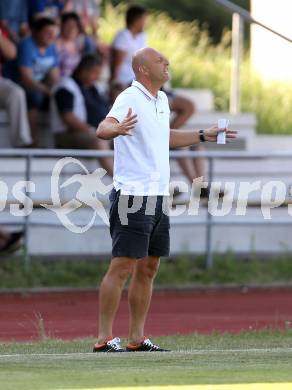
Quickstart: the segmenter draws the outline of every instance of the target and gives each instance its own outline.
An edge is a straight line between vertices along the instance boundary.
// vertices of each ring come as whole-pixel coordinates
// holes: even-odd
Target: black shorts
[[[122,257],[141,258],[147,256],[169,256],[170,239],[169,238],[169,216],[163,213],[163,201],[165,197],[161,196],[144,196],[120,195],[120,191],[113,189],[109,197],[111,202],[110,213],[110,231],[112,239],[112,257]],[[134,205],[137,211],[133,212],[126,211]]]

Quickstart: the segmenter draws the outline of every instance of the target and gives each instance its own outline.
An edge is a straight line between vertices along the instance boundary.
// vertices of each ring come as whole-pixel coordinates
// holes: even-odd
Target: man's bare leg
[[[133,273],[128,295],[130,316],[129,333],[129,342],[132,344],[139,344],[144,339],[144,326],[151,301],[153,284],[154,279],[159,267],[159,257],[150,256],[137,260]]]
[[[177,158],[178,165],[179,165],[183,172],[183,173],[187,178],[190,183],[192,183],[195,178],[197,177],[197,173],[195,169],[195,167],[194,160],[190,158]]]
[[[206,167],[206,159],[202,157],[197,157],[193,159],[193,162],[196,174],[196,177],[205,177],[206,173],[205,169]],[[195,149],[198,151],[201,151],[206,150],[203,147],[199,146]]]
[[[177,129],[183,126],[186,122],[194,113],[195,109],[191,101],[183,97],[179,96],[175,96],[173,100],[170,103],[170,109],[175,112],[175,116],[172,121],[171,126],[172,129]],[[189,158],[177,158],[178,163],[182,170],[184,174],[188,179],[191,184],[196,177],[203,177],[205,173],[204,170],[205,161],[204,158],[197,158],[193,159]]]
[[[107,339],[112,336],[112,330],[114,318],[120,302],[122,290],[127,279],[134,269],[136,259],[124,257],[117,257],[112,259],[110,266],[101,284],[99,294],[99,327],[98,342],[103,343]]]
[[[193,114],[194,114],[195,110],[193,103],[189,100],[181,96],[175,96],[170,102],[170,107],[171,111],[175,113],[175,115],[171,123],[171,128],[174,129],[178,129],[182,127]]]

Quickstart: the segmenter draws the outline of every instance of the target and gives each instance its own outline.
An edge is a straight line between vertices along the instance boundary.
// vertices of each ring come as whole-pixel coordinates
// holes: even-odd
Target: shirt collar
[[[132,85],[133,86],[137,88],[146,96],[148,100],[154,100],[156,101],[159,96],[159,91],[156,98],[144,87],[145,86],[136,80],[133,80]]]

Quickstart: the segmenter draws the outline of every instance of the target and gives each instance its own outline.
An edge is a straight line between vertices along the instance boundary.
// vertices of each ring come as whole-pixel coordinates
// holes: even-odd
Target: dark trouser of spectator
[[[47,112],[49,108],[49,96],[41,92],[30,90],[26,90],[26,94],[28,110],[28,116],[31,129],[32,136],[33,142],[33,146],[37,147],[39,142],[39,111]]]
[[[15,251],[20,248],[23,234],[22,232],[18,232],[10,233],[2,229],[0,229],[0,253],[7,252],[11,252]]]
[[[110,150],[112,146],[111,141],[104,140],[97,138],[94,133],[87,133],[74,130],[67,130],[66,132],[60,133],[55,134],[55,147],[63,149],[83,149],[106,150]],[[113,176],[113,159],[110,157],[104,157],[98,159],[102,167],[107,171],[108,175]]]

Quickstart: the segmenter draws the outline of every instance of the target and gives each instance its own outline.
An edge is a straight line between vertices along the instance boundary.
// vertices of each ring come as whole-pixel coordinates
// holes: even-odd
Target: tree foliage
[[[166,12],[174,19],[181,21],[189,21],[198,20],[200,25],[208,28],[211,38],[216,43],[220,41],[224,28],[231,28],[231,22],[232,18],[230,12],[226,11],[223,7],[217,4],[215,0],[135,0],[137,1],[130,0],[126,0],[125,3],[136,4],[141,4],[152,10],[157,10]],[[250,0],[231,0],[236,4],[248,10],[250,6]],[[121,1],[115,0],[109,0],[116,6]]]

